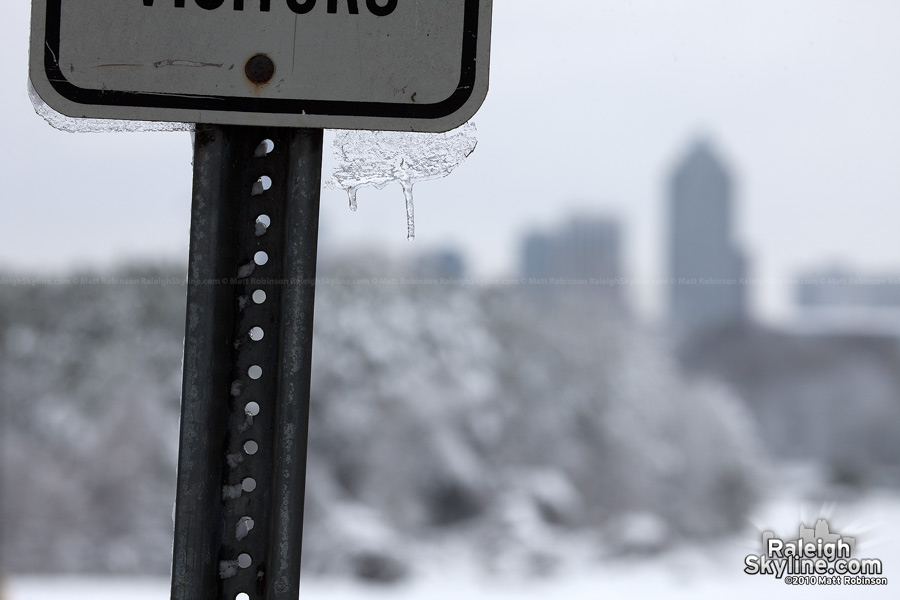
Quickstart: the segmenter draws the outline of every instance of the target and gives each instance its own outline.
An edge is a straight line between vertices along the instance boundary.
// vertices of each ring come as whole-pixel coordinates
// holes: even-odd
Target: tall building
[[[621,276],[621,237],[619,223],[613,219],[593,216],[581,216],[573,218],[562,227],[550,232],[533,232],[524,238],[521,251],[521,275],[530,280],[585,281],[587,286],[608,291],[616,288],[610,284],[610,280]]]
[[[834,265],[824,268],[802,272],[794,280],[795,304],[802,309],[849,309],[900,308],[900,272],[867,273],[844,267]]]
[[[677,165],[670,180],[669,201],[669,318],[675,330],[685,335],[746,319],[746,286],[741,283],[746,271],[744,258],[734,241],[734,206],[732,177],[706,141],[700,141],[695,144],[684,159]]]
[[[437,278],[449,280],[459,280],[466,276],[466,266],[464,258],[457,250],[450,248],[424,252],[418,255],[413,266],[414,276],[425,278]]]

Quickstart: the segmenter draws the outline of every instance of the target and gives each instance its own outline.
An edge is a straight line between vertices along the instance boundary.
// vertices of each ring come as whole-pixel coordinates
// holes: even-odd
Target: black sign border
[[[425,104],[412,104],[293,99],[271,99],[246,97],[203,95],[185,95],[88,89],[79,87],[67,80],[59,64],[59,59],[62,0],[47,0],[44,62],[45,72],[50,85],[63,97],[78,104],[92,105],[225,112],[268,113],[320,116],[364,117],[435,120],[449,116],[464,106],[473,93],[476,79],[480,0],[465,0],[463,43],[460,80],[455,91],[447,98],[437,103]]]

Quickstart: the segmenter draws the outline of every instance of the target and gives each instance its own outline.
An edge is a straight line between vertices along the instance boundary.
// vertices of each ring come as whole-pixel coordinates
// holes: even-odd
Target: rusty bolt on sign
[[[272,60],[264,54],[257,54],[248,60],[245,67],[245,74],[250,81],[257,85],[261,85],[270,81],[274,75],[275,70],[275,66]]]

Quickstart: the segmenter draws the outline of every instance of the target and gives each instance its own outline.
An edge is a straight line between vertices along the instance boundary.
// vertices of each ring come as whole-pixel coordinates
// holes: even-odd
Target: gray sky
[[[777,282],[801,268],[837,261],[867,270],[900,269],[900,5],[895,0],[689,0],[677,1],[571,0],[555,4],[536,0],[495,0],[490,94],[475,120],[479,130],[478,150],[448,178],[416,186],[417,241],[406,243],[403,198],[398,186],[360,191],[358,213],[350,213],[342,192],[323,191],[322,242],[343,247],[363,242],[399,255],[450,243],[462,249],[479,275],[503,274],[515,268],[518,235],[534,226],[550,226],[565,220],[573,211],[620,215],[626,232],[626,270],[637,278],[663,277],[663,222],[666,178],[673,164],[699,134],[709,138],[738,177],[738,235],[750,257],[753,275],[767,282],[753,289],[753,304],[763,314],[775,315],[788,303],[788,290]],[[186,261],[190,194],[190,140],[186,133],[68,134],[56,131],[35,114],[26,93],[29,10],[26,1],[6,5],[1,23],[5,92],[0,99],[4,228],[0,241],[0,268],[47,271],[78,264],[106,265],[126,258],[162,255]],[[659,288],[637,286],[629,291],[646,309],[658,307]]]

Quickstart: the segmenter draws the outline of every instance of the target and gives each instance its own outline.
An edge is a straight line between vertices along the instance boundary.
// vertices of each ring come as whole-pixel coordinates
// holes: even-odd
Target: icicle
[[[412,242],[415,238],[415,219],[414,210],[413,187],[413,183],[402,181],[401,184],[405,198],[407,218],[407,239]]]

